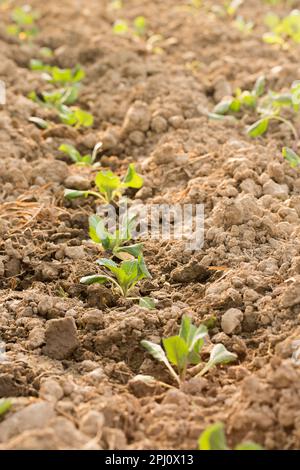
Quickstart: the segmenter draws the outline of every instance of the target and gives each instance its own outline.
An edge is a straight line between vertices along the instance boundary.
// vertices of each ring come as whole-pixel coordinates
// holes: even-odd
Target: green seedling
[[[282,155],[285,160],[289,163],[291,168],[295,168],[300,166],[300,156],[290,148],[288,147],[284,147],[282,150]]]
[[[238,16],[234,21],[234,23],[233,23],[236,29],[238,29],[241,33],[245,34],[249,34],[253,29],[254,25],[253,21],[249,20],[250,21],[246,21],[242,16]]]
[[[265,88],[265,80],[264,76],[260,76],[257,80],[252,90],[250,91],[247,90],[243,91],[241,89],[237,89],[234,96],[230,96],[225,98],[219,103],[214,107],[213,112],[208,115],[213,118],[215,115],[222,116],[232,113],[236,113],[240,111],[245,108],[255,109],[257,105],[259,97],[263,95]]]
[[[85,111],[78,107],[74,107],[70,108],[64,104],[59,107],[59,115],[61,122],[65,124],[76,128],[77,129],[81,127],[90,127],[93,125],[94,121],[93,115]]]
[[[144,36],[146,32],[147,26],[147,22],[145,17],[141,16],[137,16],[133,21],[132,26],[129,25],[127,21],[123,20],[118,20],[114,23],[113,28],[113,32],[118,35],[123,35],[129,33],[136,36]]]
[[[43,61],[36,59],[32,59],[30,62],[30,66],[31,70],[44,72],[43,76],[48,82],[62,86],[72,85],[77,84],[82,81],[85,77],[85,73],[83,69],[78,65],[72,69],[70,68],[62,69],[56,66],[52,66],[44,63]]]
[[[138,16],[134,19],[133,24],[133,29],[135,34],[139,36],[144,36],[146,32],[147,26],[147,22],[145,17],[143,16]]]
[[[113,10],[117,10],[122,9],[123,5],[123,4],[122,0],[110,0],[109,5],[108,7]]]
[[[43,119],[36,116],[30,116],[32,117],[28,118],[28,121],[32,123],[38,127],[38,128],[43,130],[47,129],[51,127],[51,123]]]
[[[84,197],[93,196],[101,200],[102,202],[107,203],[113,202],[119,199],[124,191],[128,188],[140,189],[143,184],[143,178],[135,172],[134,164],[130,164],[125,176],[122,181],[118,176],[110,170],[103,171],[98,173],[95,178],[95,185],[99,192],[89,190],[85,191],[81,191],[70,189],[65,189],[65,198],[72,199],[79,197]]]
[[[6,399],[1,399],[0,402],[0,418],[8,411],[9,411],[12,405],[11,401]]]
[[[230,1],[226,1],[225,3],[225,7],[226,13],[230,16],[234,16],[237,12],[238,8],[243,4],[244,0],[232,0]]]
[[[221,102],[216,105],[212,113],[208,113],[208,116],[213,119],[228,119],[228,115],[232,115],[242,111],[247,108],[256,112],[261,116],[254,123],[247,128],[247,134],[253,138],[261,136],[267,132],[271,121],[278,121],[287,125],[293,134],[296,140],[298,140],[298,133],[292,122],[283,115],[283,111],[287,109],[293,112],[298,112],[300,108],[300,81],[295,81],[287,92],[283,93],[277,93],[270,90],[265,94],[265,80],[263,76],[258,78],[251,92],[238,89],[233,97],[232,96],[224,98]]]
[[[129,27],[127,22],[124,20],[118,20],[114,23],[113,28],[113,33],[119,35],[125,34],[129,31]]]
[[[29,5],[25,5],[21,7],[17,7],[12,11],[11,18],[14,23],[7,27],[7,33],[10,35],[19,37],[19,39],[24,40],[29,39],[33,37],[38,33],[38,29],[35,24],[35,22],[39,16],[38,12],[32,10]]]
[[[47,58],[52,58],[54,55],[53,50],[51,48],[47,47],[42,47],[39,51],[39,53],[42,57]]]
[[[207,335],[207,328],[203,325],[196,327],[191,323],[191,319],[187,316],[183,316],[179,333],[179,335],[162,339],[164,350],[160,345],[144,340],[140,343],[154,358],[165,365],[171,375],[179,385],[185,380],[187,371],[189,365],[197,366],[194,370],[196,369],[196,375],[201,376],[205,374],[212,368],[218,364],[224,364],[236,360],[237,356],[229,351],[221,344],[216,344],[211,351],[209,360],[206,364],[202,364],[200,353]],[[176,366],[178,373],[176,373],[172,365]],[[200,364],[202,369],[198,370]]]
[[[51,108],[56,108],[60,109],[64,105],[70,105],[75,103],[78,97],[79,91],[77,86],[70,86],[70,87],[58,89],[53,91],[36,93],[35,91],[29,93],[28,98],[35,102],[44,107]]]
[[[261,116],[258,120],[251,125],[247,130],[248,135],[252,137],[257,137],[263,135],[268,129],[271,121],[278,121],[287,125],[291,131],[295,139],[298,140],[298,133],[295,127],[290,120],[285,118],[282,114],[284,109],[288,109],[293,112],[298,112],[300,108],[300,81],[295,81],[288,92],[284,93],[277,93],[270,91],[261,99],[257,110]]]
[[[300,10],[293,10],[291,13],[282,19],[277,15],[273,13],[269,13],[265,18],[265,23],[267,27],[271,30],[264,34],[263,37],[264,42],[271,44],[277,44],[284,47],[289,39],[296,43],[300,43]]]
[[[143,244],[141,243],[125,246],[132,238],[132,230],[136,223],[136,216],[132,217],[131,219],[125,218],[120,225],[120,228],[111,233],[105,228],[105,224],[102,218],[97,215],[89,216],[89,233],[91,240],[96,243],[101,244],[103,249],[111,253],[118,258],[123,259],[134,257],[137,258],[142,254]]]
[[[101,273],[84,277],[80,279],[81,284],[90,285],[95,283],[104,284],[110,283],[123,297],[128,298],[131,291],[136,285],[140,281],[145,278],[150,278],[151,276],[148,270],[142,255],[140,254],[137,259],[122,261],[119,265],[110,259],[104,258],[97,260],[97,263],[104,269]],[[140,299],[133,296],[132,300]]]
[[[207,427],[202,433],[198,441],[198,450],[213,450],[218,451],[231,450],[227,444],[226,438],[224,430],[224,423],[218,422],[214,424]],[[237,445],[233,450],[264,450],[261,446],[253,442],[249,441],[244,441]]]
[[[81,155],[79,151],[72,145],[68,144],[64,144],[60,145],[59,150],[64,153],[68,155],[72,161],[74,163],[79,166],[89,166],[94,164],[98,153],[102,147],[102,142],[100,142],[95,145],[92,154]]]

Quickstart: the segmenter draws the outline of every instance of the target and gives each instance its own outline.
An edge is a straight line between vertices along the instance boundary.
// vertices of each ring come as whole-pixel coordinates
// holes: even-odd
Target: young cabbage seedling
[[[127,21],[123,20],[118,20],[114,23],[113,28],[113,30],[114,34],[121,35],[128,33],[131,33],[132,35],[139,36],[144,36],[146,32],[147,26],[147,22],[145,17],[143,16],[137,16],[133,21],[132,27],[131,28]]]
[[[276,44],[285,47],[289,39],[296,43],[300,43],[300,10],[293,10],[291,13],[282,19],[277,15],[273,13],[269,13],[265,18],[265,23],[267,27],[271,30],[263,35],[263,41],[269,44]]]
[[[78,107],[74,107],[70,108],[64,104],[59,107],[59,115],[60,119],[64,124],[75,127],[77,130],[81,127],[89,127],[93,125],[94,121],[93,115],[85,111]],[[70,103],[65,103],[68,104]]]
[[[43,77],[50,83],[57,84],[61,86],[72,85],[77,84],[85,78],[85,73],[81,66],[79,65],[71,69],[71,68],[62,69],[58,67],[45,64],[41,61],[33,58],[30,62],[30,69],[36,71],[40,71],[44,73]]]
[[[257,137],[263,135],[268,130],[270,122],[273,120],[281,122],[287,125],[290,129],[295,139],[298,140],[298,133],[291,121],[282,116],[283,109],[287,108],[294,112],[298,112],[300,108],[300,81],[295,81],[288,92],[284,93],[277,93],[269,91],[267,95],[262,98],[257,109],[261,116],[255,123],[248,127],[247,132],[250,137]]]
[[[134,164],[130,164],[125,176],[122,181],[115,173],[110,170],[103,171],[98,173],[95,178],[95,184],[98,190],[99,191],[81,191],[70,189],[65,189],[65,197],[71,199],[79,197],[84,197],[93,196],[103,201],[101,202],[108,203],[113,202],[119,199],[124,191],[128,188],[133,188],[138,189],[142,187],[143,183],[143,178],[135,172]]]
[[[37,93],[34,91],[29,93],[28,97],[33,101],[39,104],[44,107],[51,108],[55,108],[60,109],[61,106],[65,105],[69,105],[74,104],[78,97],[79,91],[78,86],[71,86],[69,87],[63,88],[52,91],[46,91]]]
[[[106,270],[98,274],[83,277],[79,280],[82,284],[89,285],[96,283],[104,284],[109,283],[116,288],[119,293],[126,298],[134,300],[139,300],[141,306],[146,307],[145,303],[149,302],[149,306],[146,308],[150,308],[151,300],[150,298],[129,297],[130,292],[140,280],[151,277],[144,260],[144,259],[141,253],[137,259],[124,261],[119,265],[113,261],[105,258],[97,260],[97,263]]]
[[[227,444],[226,438],[224,430],[224,423],[218,422],[207,427],[202,433],[199,438],[198,443],[198,449],[201,450],[219,450],[217,451],[231,450]],[[243,441],[232,450],[264,450],[261,446],[251,441]]]
[[[29,39],[33,37],[38,33],[38,29],[35,24],[35,22],[39,16],[38,12],[32,10],[29,5],[25,5],[21,7],[17,7],[12,11],[11,18],[13,20],[13,24],[9,25],[7,28],[7,33],[10,35],[19,37],[19,39],[24,40]]]
[[[282,150],[282,156],[283,156],[285,160],[287,160],[290,165],[291,168],[295,168],[299,166],[300,166],[300,156],[290,148],[288,147],[284,147]]]
[[[103,219],[97,215],[89,216],[89,233],[90,237],[94,242],[102,245],[103,249],[112,253],[112,254],[120,259],[126,259],[134,257],[137,258],[142,254],[143,244],[139,243],[126,246],[124,245],[132,239],[132,230],[136,223],[136,216],[133,216],[131,219],[125,218],[118,229],[114,233],[110,233],[105,227]]]
[[[217,344],[212,348],[208,362],[202,365],[200,354],[204,344],[204,340],[207,335],[207,328],[203,325],[196,327],[191,323],[191,319],[187,316],[183,316],[179,333],[179,335],[162,339],[164,350],[160,345],[144,340],[140,343],[154,358],[163,363],[167,368],[171,375],[179,385],[185,380],[187,370],[189,365],[197,366],[197,371],[195,375],[202,376],[212,368],[218,364],[224,364],[236,360],[237,356],[229,351],[221,344]],[[176,366],[178,373],[176,373],[172,365]],[[201,368],[198,372],[198,364],[201,364]]]
[[[208,115],[212,118],[223,116],[227,114],[240,112],[244,107],[247,108],[255,109],[257,105],[258,99],[264,93],[265,85],[265,79],[263,75],[257,79],[252,91],[237,89],[234,96],[226,97],[219,103],[214,107],[213,112]]]
[[[74,163],[79,166],[89,166],[94,164],[98,153],[102,147],[102,142],[100,142],[95,145],[92,154],[81,155],[79,151],[73,146],[69,144],[64,144],[60,145],[59,150],[64,153],[68,155],[73,162]]]

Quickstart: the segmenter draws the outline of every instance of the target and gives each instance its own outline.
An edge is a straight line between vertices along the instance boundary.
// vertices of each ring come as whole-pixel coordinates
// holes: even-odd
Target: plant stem
[[[296,140],[300,139],[299,138],[298,133],[296,129],[292,123],[288,120],[280,116],[277,116],[274,115],[270,116],[270,119],[276,120],[282,122],[288,126],[292,132]]]
[[[91,195],[102,200],[103,202],[107,203],[108,201],[99,193],[92,191],[87,191],[87,194],[90,195]]]
[[[175,379],[179,386],[181,385],[181,381],[179,377],[175,372],[174,370],[168,362],[164,362],[164,363],[168,369],[173,378]]]
[[[200,377],[204,375],[209,371],[212,366],[209,362],[208,362],[205,366],[200,372],[196,374],[196,378],[197,376]]]

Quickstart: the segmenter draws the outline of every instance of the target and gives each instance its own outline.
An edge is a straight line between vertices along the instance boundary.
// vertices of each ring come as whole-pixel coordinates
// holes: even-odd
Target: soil
[[[255,22],[254,30],[248,36],[234,28],[230,17],[218,15],[215,7],[224,2],[205,0],[199,10],[183,0],[125,0],[122,10],[113,9],[110,1],[74,0],[40,2],[32,0],[30,4],[40,12],[39,33],[32,44],[6,35],[11,8],[21,2],[0,2],[0,77],[7,86],[7,104],[0,107],[0,228],[1,238],[0,267],[1,285],[0,336],[5,346],[5,359],[0,364],[0,397],[11,397],[13,406],[0,423],[0,449],[196,449],[198,437],[208,424],[224,421],[230,446],[249,438],[267,449],[300,449],[300,371],[292,357],[294,340],[300,339],[300,169],[291,169],[281,156],[281,148],[293,141],[289,130],[276,122],[265,136],[254,140],[245,135],[245,125],[254,122],[250,112],[234,122],[208,120],[203,110],[212,108],[231,88],[249,88],[262,73],[271,88],[280,91],[300,77],[299,46],[293,45],[285,49],[262,43],[261,36],[266,30],[263,19],[271,7],[259,0],[248,0],[239,10],[242,16]],[[205,207],[205,240],[203,249],[190,253],[183,242],[145,240],[145,258],[153,278],[141,283],[140,292],[158,299],[157,310],[149,311],[116,297],[108,287],[80,285],[80,277],[95,272],[95,261],[99,256],[99,248],[88,240],[88,216],[96,210],[94,199],[66,201],[62,193],[72,177],[93,181],[95,169],[75,167],[57,151],[61,143],[69,142],[87,154],[100,139],[103,143],[100,165],[123,174],[131,161],[145,178],[144,188],[135,194],[135,203],[203,203]],[[213,319],[209,344],[220,342],[238,355],[238,362],[214,369],[201,379],[191,379],[178,390],[165,371],[139,346],[142,338],[158,342],[159,338],[177,333],[182,315],[189,314],[196,324]],[[54,50],[53,64],[68,68],[80,63],[86,72],[78,104],[95,116],[93,128],[79,131],[57,123],[52,129],[42,131],[27,120],[33,115],[58,119],[27,98],[28,92],[45,88],[42,76],[28,68],[30,59],[39,57],[40,48],[46,46]],[[138,14],[147,17],[149,33],[162,35],[160,55],[146,48],[146,41],[130,35],[114,35],[112,26],[119,17],[131,22]],[[175,387],[167,389],[133,380],[137,374],[149,374]],[[283,3],[272,10],[287,14],[291,7]],[[294,123],[300,132],[300,121],[295,118]]]

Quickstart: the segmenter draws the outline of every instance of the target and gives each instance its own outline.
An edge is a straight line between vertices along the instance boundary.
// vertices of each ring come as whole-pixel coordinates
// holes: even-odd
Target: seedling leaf
[[[90,284],[98,283],[103,284],[111,281],[112,280],[108,277],[110,276],[102,275],[95,274],[97,275],[92,275],[83,277],[80,279],[80,283],[87,285],[92,285]]]
[[[1,400],[0,401],[0,417],[2,416],[11,408],[12,404],[10,400],[3,399]]]
[[[262,135],[267,131],[269,124],[269,118],[263,118],[259,120],[255,122],[255,123],[248,127],[247,132],[250,137],[257,137]]]
[[[143,308],[145,308],[149,310],[155,310],[155,300],[150,297],[144,297],[139,299],[139,306]]]
[[[143,185],[143,178],[139,175],[136,172],[133,164],[129,164],[127,172],[124,179],[124,183],[126,186],[127,187],[138,189],[142,187]]]
[[[67,154],[75,164],[81,161],[81,155],[74,146],[67,144],[61,144],[59,148],[60,151]]]
[[[253,450],[264,450],[260,445],[255,443],[251,441],[245,441],[239,444],[235,447],[235,450],[244,450],[248,451]]]
[[[199,450],[228,450],[227,443],[226,445],[226,440],[223,423],[218,422],[206,428],[202,433],[198,441]]]
[[[290,148],[288,147],[284,147],[282,150],[282,154],[284,158],[288,161],[291,167],[291,168],[295,168],[300,165],[300,159],[299,155]]]
[[[74,199],[78,197],[87,197],[88,195],[88,191],[84,191],[69,189],[65,189],[64,193],[64,197],[65,197],[68,199]]]
[[[187,357],[189,352],[188,347],[185,341],[179,336],[172,336],[163,340],[163,345],[166,352],[167,357],[171,364],[176,365],[181,372],[187,364]]]
[[[237,355],[228,351],[223,344],[216,344],[213,348],[210,354],[210,356],[208,364],[212,366],[214,366],[218,364],[223,364],[231,362],[236,360],[237,359]]]
[[[266,81],[264,76],[260,76],[256,81],[256,82],[253,89],[253,93],[254,93],[256,97],[259,97],[263,95],[265,90],[265,85]]]
[[[166,364],[169,364],[167,357],[164,351],[161,346],[155,343],[145,340],[141,340],[141,344],[152,356],[155,359]]]

